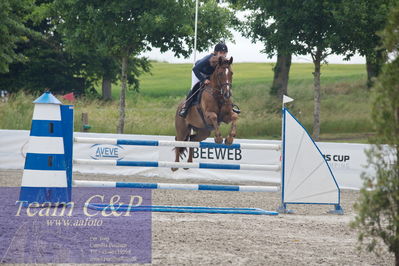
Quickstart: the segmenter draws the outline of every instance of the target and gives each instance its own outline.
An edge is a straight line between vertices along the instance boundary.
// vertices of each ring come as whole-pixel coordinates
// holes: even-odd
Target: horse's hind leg
[[[231,119],[231,128],[228,136],[226,137],[225,142],[226,145],[231,145],[233,142],[234,138],[236,135],[237,128],[236,123],[237,125],[238,115],[236,113],[232,112]]]
[[[178,141],[186,141],[189,139],[190,129],[186,124],[184,118],[180,117],[181,116],[176,115],[175,125],[176,129],[176,135],[175,140]],[[186,148],[180,147],[175,147],[175,162],[179,162],[182,155],[186,150]],[[179,168],[175,167],[170,169],[173,171],[179,170],[177,169]]]

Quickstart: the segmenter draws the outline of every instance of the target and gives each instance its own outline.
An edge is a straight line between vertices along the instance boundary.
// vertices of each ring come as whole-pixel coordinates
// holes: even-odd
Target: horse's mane
[[[228,62],[228,59],[224,56],[218,56],[214,55],[216,56],[212,56],[209,60],[211,66],[215,68],[217,67],[215,66],[217,66],[219,62],[219,58],[223,58],[222,59],[223,64]]]
[[[215,56],[217,55],[213,56],[209,59],[210,65],[214,68],[217,66],[219,58],[219,56]]]

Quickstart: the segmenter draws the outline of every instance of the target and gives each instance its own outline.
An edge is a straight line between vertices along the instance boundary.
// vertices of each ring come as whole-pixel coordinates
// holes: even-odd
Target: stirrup
[[[232,104],[232,108],[233,112],[237,113],[238,114],[242,113],[241,112],[239,108],[236,104]]]

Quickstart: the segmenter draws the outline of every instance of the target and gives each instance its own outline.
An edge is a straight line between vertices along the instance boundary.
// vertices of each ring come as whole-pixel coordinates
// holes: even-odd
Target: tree
[[[34,40],[27,43],[18,45],[17,52],[23,53],[27,61],[10,64],[8,73],[0,74],[0,88],[12,92],[23,90],[27,92],[35,92],[42,91],[50,88],[52,92],[62,94],[67,93],[72,91],[76,94],[82,94],[89,85],[85,79],[79,75],[83,68],[82,61],[78,61],[72,58],[72,56],[61,49],[59,39],[54,36],[48,38],[46,37],[42,40]]]
[[[297,1],[293,0],[279,1],[258,1],[254,0],[243,6],[252,9],[252,23],[250,18],[250,34],[261,40],[266,44],[265,50],[269,55],[273,55],[277,52],[283,55],[290,54],[310,54],[314,64],[314,108],[313,139],[318,140],[320,132],[320,111],[321,89],[320,79],[322,62],[331,54],[345,54],[347,46],[342,43],[343,37],[351,28],[351,24],[344,24],[340,19],[340,6],[343,1],[315,0],[307,0]],[[277,71],[282,68],[276,68]]]
[[[383,30],[387,20],[387,16],[390,8],[396,0],[368,0],[364,1],[350,0],[348,1],[343,1],[339,7],[340,11],[336,13],[342,23],[347,25],[351,25],[350,29],[346,31],[346,34],[341,37],[342,39],[343,45],[347,45],[346,50],[348,51],[347,56],[348,59],[355,53],[357,52],[366,58],[367,85],[370,89],[373,84],[373,79],[378,76],[385,61],[385,56],[386,50],[382,45],[381,37],[376,33]]]
[[[293,24],[290,18],[296,15],[297,9],[296,1],[286,0],[282,1],[274,0],[266,1],[258,0],[250,1],[232,0],[233,7],[238,10],[250,11],[250,14],[245,17],[246,20],[238,23],[237,27],[245,37],[251,38],[253,42],[259,41],[263,43],[265,47],[263,51],[270,58],[277,55],[277,62],[273,69],[274,73],[274,77],[270,93],[277,96],[281,99],[283,94],[288,94],[288,86],[289,74],[291,63],[292,53],[301,54],[302,47],[293,41],[298,34],[301,25]]]
[[[15,61],[9,64],[9,71],[0,75],[0,88],[12,92],[23,90],[30,92],[42,91],[48,88],[57,93],[64,93],[72,91],[78,94],[83,93],[85,88],[90,86],[80,74],[84,66],[83,61],[78,58],[74,58],[63,49],[63,44],[61,37],[51,24],[49,19],[40,15],[43,10],[42,5],[46,5],[44,1],[36,1],[35,6],[31,8],[32,13],[24,20],[23,27],[29,32],[33,32],[32,39],[28,41],[21,42],[16,44],[13,52],[18,55],[23,55],[23,62]]]
[[[29,16],[32,10],[33,4],[33,0],[23,0],[19,1],[7,0],[2,0],[0,3],[0,73],[5,73],[9,71],[9,64],[16,62],[21,62],[26,61],[26,57],[21,53],[16,52],[17,44],[27,42],[32,37],[38,37],[39,35],[25,26],[24,23]]]
[[[328,55],[335,54],[346,54],[346,47],[342,41],[342,37],[350,30],[351,24],[345,24],[340,21],[341,16],[338,15],[340,10],[341,1],[329,1],[325,0],[321,1],[315,0],[311,1],[303,1],[298,10],[296,18],[300,20],[298,22],[302,27],[302,29],[299,33],[295,42],[303,45],[303,48],[306,53],[311,55],[314,66],[314,70],[313,74],[314,78],[314,102],[313,137],[315,140],[319,140],[320,128],[320,115],[321,87],[320,81],[322,61],[323,63]]]
[[[378,253],[377,244],[380,239],[395,256],[395,265],[399,265],[399,74],[399,34],[399,3],[392,11],[385,29],[382,34],[384,46],[388,51],[392,53],[393,60],[384,66],[382,72],[378,78],[374,88],[374,100],[372,112],[372,118],[375,124],[377,134],[373,141],[373,148],[368,152],[369,165],[374,168],[375,174],[369,175],[363,174],[364,186],[361,191],[359,200],[355,207],[357,211],[357,215],[352,225],[359,229],[359,239],[362,243],[368,239],[367,249]]]
[[[88,41],[100,55],[107,55],[115,58],[119,61],[120,69],[120,76],[122,87],[120,94],[119,117],[117,128],[117,133],[123,133],[125,120],[125,103],[129,66],[129,60],[135,58],[142,52],[148,50],[152,47],[159,47],[162,52],[169,50],[174,51],[176,55],[189,56],[193,41],[194,2],[189,0],[165,0],[161,1],[153,0],[146,1],[132,0],[108,1],[82,0],[72,0],[68,1],[56,0],[55,9],[58,13],[59,20],[58,25],[62,28],[72,43],[79,43],[82,39]],[[198,44],[203,47],[230,35],[226,28],[230,14],[226,9],[219,7],[215,1],[205,1],[201,6],[201,10],[207,10],[209,15],[204,15],[201,19],[200,29],[202,24],[206,25],[211,22],[211,27],[202,27],[203,33],[200,37]]]
[[[102,54],[94,49],[90,42],[86,40],[82,40],[77,44],[72,44],[68,42],[68,38],[63,33],[63,42],[65,46],[65,51],[71,54],[73,58],[77,61],[84,61],[84,69],[82,69],[81,75],[92,82],[97,83],[101,82],[102,94],[101,92],[102,98],[104,101],[112,100],[112,83],[116,83],[119,71],[119,67],[118,60],[111,56]]]

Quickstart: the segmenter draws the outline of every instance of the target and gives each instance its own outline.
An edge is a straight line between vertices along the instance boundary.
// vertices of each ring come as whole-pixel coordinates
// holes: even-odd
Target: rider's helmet
[[[228,50],[228,49],[225,43],[223,42],[221,42],[217,44],[216,45],[214,49],[214,52],[226,52],[227,54]]]

